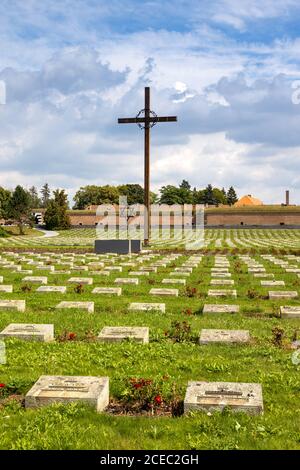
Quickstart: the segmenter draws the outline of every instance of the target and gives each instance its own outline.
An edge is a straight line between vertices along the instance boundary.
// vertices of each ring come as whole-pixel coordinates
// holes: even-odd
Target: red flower
[[[71,331],[68,335],[68,339],[70,340],[74,340],[76,338],[76,334],[72,332]]]
[[[158,395],[154,397],[154,400],[156,404],[161,405],[162,401],[162,399],[160,395]]]
[[[6,384],[2,383],[0,383],[0,388],[2,388],[6,387]]]

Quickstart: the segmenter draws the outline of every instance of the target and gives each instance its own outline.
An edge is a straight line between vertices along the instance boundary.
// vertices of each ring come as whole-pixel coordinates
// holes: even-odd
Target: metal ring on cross
[[[154,111],[150,110],[149,109],[149,113],[151,120],[152,121],[149,124],[150,129],[156,125],[158,121],[158,117],[156,113]],[[141,109],[143,110],[140,110],[136,117],[137,118],[144,118],[145,116],[145,109]],[[142,123],[138,122],[137,125],[138,125],[140,129],[145,129],[146,125],[146,123]]]

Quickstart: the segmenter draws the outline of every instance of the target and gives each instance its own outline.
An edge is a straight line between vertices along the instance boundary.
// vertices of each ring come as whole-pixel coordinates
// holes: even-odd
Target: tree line
[[[9,223],[18,225],[20,234],[24,234],[24,225],[33,226],[36,222],[33,215],[34,209],[45,208],[44,222],[47,229],[67,229],[71,225],[67,210],[69,209],[68,198],[65,190],[57,189],[51,192],[49,185],[45,183],[39,192],[34,185],[28,190],[19,185],[12,191],[0,187],[0,218]],[[158,194],[151,192],[151,204],[183,204],[232,205],[237,201],[237,195],[232,185],[228,190],[215,188],[210,184],[204,189],[192,188],[188,181],[183,180],[179,186],[169,185],[161,187]],[[102,186],[90,185],[79,188],[74,197],[74,210],[85,210],[89,205],[112,204],[119,204],[119,196],[126,196],[128,205],[144,203],[144,189],[138,184],[125,184],[117,186],[106,185]]]
[[[214,188],[209,183],[206,188],[202,189],[192,188],[188,181],[183,180],[179,186],[170,185],[164,186],[159,189],[159,194],[151,192],[151,203],[172,205],[175,204],[188,204],[225,205],[232,205],[238,200],[236,192],[232,185],[227,191],[224,189]],[[127,196],[127,201],[129,205],[136,204],[144,202],[144,189],[138,184],[124,184],[126,185],[114,186],[107,185],[103,186],[89,185],[81,188],[76,193],[74,197],[75,204],[73,208],[82,210],[91,205],[108,204],[118,204],[120,196]]]

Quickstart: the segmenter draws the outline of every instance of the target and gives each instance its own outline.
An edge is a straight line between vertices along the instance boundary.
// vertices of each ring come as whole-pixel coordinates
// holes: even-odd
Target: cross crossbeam
[[[140,128],[144,129],[144,205],[146,209],[144,212],[144,244],[148,246],[150,237],[150,129],[158,123],[165,122],[177,122],[177,116],[157,116],[150,108],[150,87],[145,87],[145,100],[144,109],[141,110],[135,118],[118,118],[118,124],[137,124]]]

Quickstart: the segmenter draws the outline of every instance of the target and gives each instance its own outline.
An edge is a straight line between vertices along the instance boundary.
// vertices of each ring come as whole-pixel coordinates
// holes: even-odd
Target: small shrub
[[[69,332],[65,330],[66,331],[63,331],[61,335],[58,337],[58,341],[61,342],[73,341],[76,340],[77,336],[76,333],[72,332]]]
[[[82,294],[84,292],[84,288],[82,284],[79,284],[74,287],[74,292],[78,294]]]
[[[197,289],[194,287],[187,286],[185,290],[185,296],[186,296],[190,298],[198,296],[197,295]]]
[[[272,330],[272,336],[273,334],[272,343],[276,346],[281,348],[282,346],[283,348],[283,339],[285,334],[283,329],[281,327],[275,326]]]
[[[21,291],[25,293],[27,292],[31,292],[32,290],[32,286],[28,284],[23,284],[21,287]]]
[[[191,341],[192,337],[191,332],[191,327],[189,323],[185,321],[181,322],[177,321],[172,321],[170,330],[165,332],[166,337],[171,339],[175,342],[182,342]]]
[[[185,315],[189,316],[193,315],[193,312],[191,308],[187,308],[183,309],[181,313]]]

